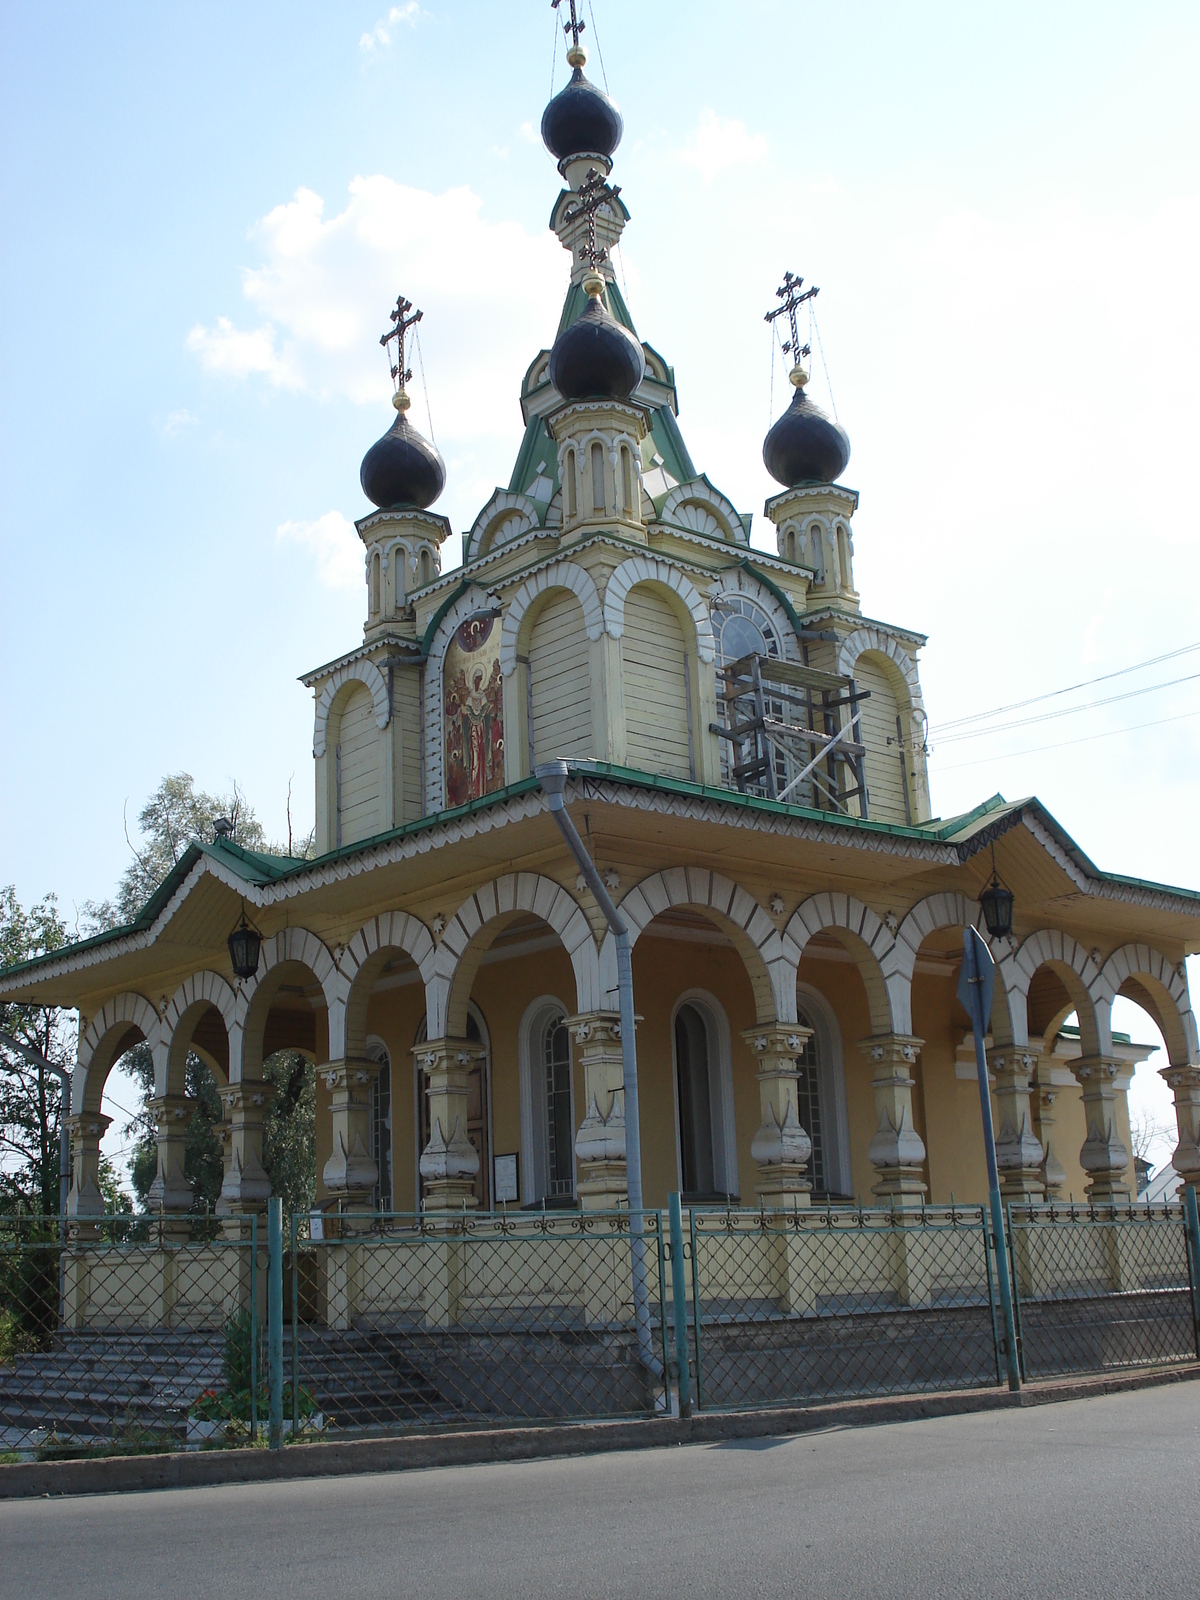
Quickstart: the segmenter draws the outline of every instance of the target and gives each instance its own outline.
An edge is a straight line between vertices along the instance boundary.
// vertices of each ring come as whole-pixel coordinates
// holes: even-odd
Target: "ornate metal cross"
[[[585,29],[585,23],[577,17],[576,0],[568,0],[570,8],[570,20],[563,22],[564,33],[571,33],[573,47],[578,48],[580,35]],[[552,9],[558,10],[562,0],[551,0]]]
[[[621,192],[619,186],[609,187],[600,172],[594,167],[589,169],[586,179],[577,192],[576,202],[564,215],[565,222],[573,222],[586,215],[588,230],[588,241],[582,253],[586,256],[594,271],[608,259],[608,251],[604,248],[597,248],[595,219],[599,208],[610,201],[615,201]]]
[[[790,340],[783,345],[784,353],[794,353],[797,361],[811,353],[809,345],[799,346],[797,326],[797,312],[800,306],[816,297],[820,288],[815,286],[801,292],[803,278],[795,275],[790,271],[785,271],[782,285],[776,291],[777,297],[782,303],[766,314],[764,320],[772,322],[784,313],[788,316],[790,329]]]
[[[423,313],[420,309],[413,312],[413,303],[400,294],[397,299],[396,306],[389,314],[393,327],[379,338],[380,343],[391,360],[391,354],[388,347],[394,339],[397,344],[395,364],[390,365],[391,376],[398,389],[403,389],[412,377],[411,369],[405,368],[405,341],[407,330],[422,319]]]

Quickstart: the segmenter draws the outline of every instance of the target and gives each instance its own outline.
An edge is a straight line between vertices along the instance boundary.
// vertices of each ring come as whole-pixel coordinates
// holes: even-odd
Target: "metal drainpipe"
[[[617,960],[625,1115],[627,1183],[632,1245],[635,1318],[640,1360],[658,1376],[663,1366],[653,1352],[646,1277],[635,1022],[631,958],[628,931],[566,809],[564,791],[569,769],[564,759],[538,765],[534,770],[555,820],[613,934]]]

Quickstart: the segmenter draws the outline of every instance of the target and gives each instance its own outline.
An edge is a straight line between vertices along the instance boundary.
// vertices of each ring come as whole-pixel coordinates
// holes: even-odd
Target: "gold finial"
[[[803,388],[809,382],[809,374],[802,366],[797,365],[790,372],[790,381],[792,385],[798,388]]]
[[[588,56],[586,48],[581,44],[575,44],[568,48],[566,59],[570,67],[581,69],[585,66]]]
[[[394,393],[392,401],[394,407],[400,414],[405,412],[411,407],[411,401],[405,390],[401,388]]]
[[[593,267],[584,277],[582,281],[582,286],[586,295],[593,299],[598,300],[603,296],[605,285],[605,278]]]

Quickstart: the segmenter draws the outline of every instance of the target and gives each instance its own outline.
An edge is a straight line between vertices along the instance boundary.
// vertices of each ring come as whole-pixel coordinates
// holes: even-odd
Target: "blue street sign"
[[[972,927],[964,931],[964,955],[957,992],[960,1001],[970,1016],[974,1030],[980,1035],[987,1034],[990,1023],[995,977],[994,960],[988,947],[976,928]]]

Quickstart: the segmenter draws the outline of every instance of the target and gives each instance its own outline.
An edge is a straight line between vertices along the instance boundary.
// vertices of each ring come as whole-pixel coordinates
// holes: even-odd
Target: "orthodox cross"
[[[583,216],[587,216],[588,242],[581,254],[586,256],[594,271],[608,259],[608,249],[596,247],[596,212],[609,201],[615,201],[621,192],[619,186],[609,187],[597,169],[593,167],[589,169],[586,179],[578,191],[576,202],[564,215],[564,221],[572,223]]]
[[[802,348],[799,344],[797,326],[797,312],[800,306],[816,297],[820,288],[815,286],[801,292],[803,278],[796,276],[790,271],[785,271],[783,283],[775,292],[781,304],[766,314],[764,320],[772,322],[785,313],[789,318],[790,338],[782,347],[785,354],[793,352],[797,360],[810,354],[810,347],[806,344]]]
[[[398,390],[402,390],[412,377],[411,369],[405,369],[405,341],[407,330],[422,319],[423,312],[419,310],[413,312],[413,303],[401,294],[397,299],[396,306],[389,314],[392,328],[380,337],[380,343],[391,360],[390,344],[394,339],[397,344],[395,364],[390,365],[390,372]]]
[[[578,49],[579,45],[579,36],[585,29],[585,23],[577,17],[576,0],[568,0],[570,8],[570,20],[563,22],[564,33],[572,34],[573,48]],[[558,10],[562,0],[551,0],[552,9]]]

